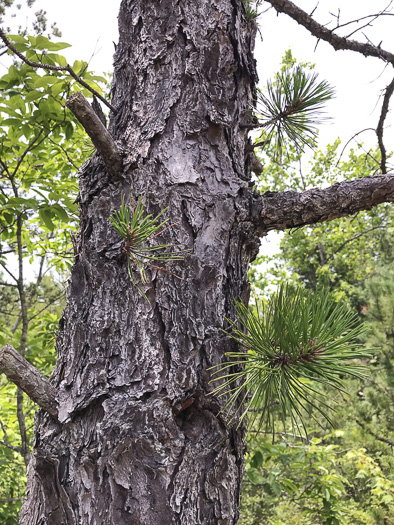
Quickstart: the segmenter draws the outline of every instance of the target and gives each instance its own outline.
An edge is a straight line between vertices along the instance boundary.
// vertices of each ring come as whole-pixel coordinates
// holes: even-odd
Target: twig
[[[381,437],[377,435],[366,427],[362,422],[356,419],[355,422],[369,434],[376,439],[389,445],[393,447],[394,447],[394,441],[392,441],[386,438]]]
[[[21,453],[21,447],[13,446],[15,445],[10,445],[8,442],[8,438],[7,433],[4,426],[3,422],[0,419],[0,426],[4,436],[3,440],[0,441],[0,444],[10,449],[19,453]]]
[[[56,66],[48,65],[32,61],[26,58],[23,54],[19,52],[7,38],[5,34],[1,28],[0,30],[0,37],[8,48],[15,54],[24,62],[30,66],[36,68],[41,68],[46,70],[55,71],[65,71],[69,73],[77,82],[88,90],[98,98],[109,108],[116,113],[116,109],[99,93],[94,89],[87,84],[81,77],[76,74],[69,64],[65,66]]]
[[[390,2],[383,10],[376,14],[367,15],[351,21],[336,26],[335,29],[336,30],[340,28],[342,28],[355,23],[359,23],[362,20],[364,20],[368,18],[377,18],[380,16],[394,16],[394,14],[393,13],[389,13],[388,14],[387,9],[391,6],[392,2],[391,0]],[[338,17],[338,21],[339,23],[339,19]]]
[[[344,246],[349,243],[352,242],[360,237],[369,233],[372,231],[379,229],[383,229],[387,227],[385,226],[377,226],[372,228],[371,228],[353,236],[349,239],[342,243],[339,248],[332,253],[328,258],[326,262],[328,263],[328,262],[332,260],[335,255],[340,251],[341,251]]]
[[[336,166],[338,166],[341,159],[346,148],[353,139],[362,133],[366,131],[372,131],[376,133],[376,130],[373,128],[366,128],[362,130],[353,135],[347,142],[343,148],[341,153],[336,164]]]
[[[0,264],[3,268],[10,276],[16,283],[18,283],[18,279],[13,275],[4,263],[0,260]]]

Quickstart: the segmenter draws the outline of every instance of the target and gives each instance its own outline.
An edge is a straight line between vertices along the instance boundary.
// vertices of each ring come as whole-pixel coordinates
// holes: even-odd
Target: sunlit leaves
[[[0,78],[0,147],[2,203],[0,213],[0,231],[2,240],[11,247],[15,239],[15,224],[10,218],[22,213],[26,232],[25,254],[34,257],[47,253],[62,254],[53,256],[51,262],[60,272],[72,264],[70,237],[63,230],[76,230],[77,206],[75,202],[78,190],[76,175],[77,169],[88,157],[85,146],[86,135],[81,125],[65,107],[65,98],[81,88],[64,72],[35,69],[25,64],[16,63],[10,66],[7,73]],[[30,59],[54,66],[62,66],[68,62],[56,52],[69,46],[65,43],[53,42],[41,35],[34,37],[11,35],[11,39],[16,46],[21,48]],[[87,71],[87,62],[79,61],[74,64],[86,82],[101,91],[97,83],[105,81],[102,77],[98,77]]]

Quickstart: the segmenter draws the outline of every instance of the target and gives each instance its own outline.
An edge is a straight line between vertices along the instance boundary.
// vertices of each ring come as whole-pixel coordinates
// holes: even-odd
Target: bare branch
[[[18,280],[1,260],[0,259],[0,264],[3,268],[10,276],[17,284],[18,282]]]
[[[99,93],[85,82],[81,77],[76,74],[69,64],[65,66],[56,66],[48,65],[32,61],[26,58],[23,54],[19,52],[7,38],[5,34],[1,28],[0,31],[0,37],[8,48],[24,62],[30,66],[35,68],[39,68],[52,71],[64,71],[69,73],[77,82],[88,90],[103,102],[105,105],[116,113],[116,109]]]
[[[350,21],[342,24],[339,24],[339,16],[335,15],[334,15],[337,19],[337,25],[334,30],[336,30],[355,23],[359,23],[360,21],[365,20],[369,18],[377,19],[381,16],[394,16],[394,14],[389,12],[388,11],[388,10],[392,3],[392,1],[390,1],[390,3],[382,10],[378,13],[373,14],[364,16]],[[349,39],[349,36],[345,37]],[[358,30],[362,28],[357,29]]]
[[[273,192],[266,192],[258,198],[252,211],[254,222],[258,232],[262,235],[271,230],[283,230],[331,220],[356,213],[363,210],[368,210],[377,205],[386,202],[394,202],[394,173],[362,178],[347,182],[341,182],[325,189],[316,188],[299,193],[295,191]]]
[[[77,92],[70,97],[66,102],[66,106],[70,109],[81,123],[85,129],[98,151],[101,155],[109,171],[112,175],[116,175],[120,171],[122,162],[119,151],[112,137],[81,92]]]
[[[390,99],[393,94],[394,90],[394,78],[387,87],[385,91],[379,122],[376,130],[376,134],[378,139],[379,147],[381,154],[381,158],[380,167],[383,174],[387,173],[387,168],[386,164],[387,158],[386,150],[383,142],[383,138],[384,124],[389,109],[389,105]]]
[[[327,263],[333,259],[335,255],[341,251],[343,247],[357,239],[369,233],[378,229],[384,229],[387,227],[385,226],[377,226],[372,228],[371,228],[364,231],[358,234],[354,235],[350,238],[341,244],[328,258],[326,262],[328,262]]]
[[[372,131],[376,133],[376,130],[373,128],[366,128],[354,134],[347,142],[343,148],[336,164],[336,166],[338,166],[341,159],[346,148],[352,140],[356,138],[359,135],[365,132],[366,131]]]
[[[310,33],[316,37],[329,43],[336,50],[351,50],[362,54],[365,56],[373,56],[390,63],[394,65],[394,54],[372,44],[358,42],[335,34],[332,29],[327,28],[317,22],[309,15],[289,0],[267,0],[279,13],[283,12],[292,18],[301,25],[308,29]]]
[[[4,373],[7,377],[26,393],[32,400],[54,417],[57,417],[58,412],[56,398],[56,390],[42,373],[17,352],[11,345],[7,344],[0,351],[0,371]]]
[[[394,447],[394,441],[388,439],[383,437],[379,436],[367,428],[362,422],[357,419],[356,418],[356,423],[362,428],[369,434],[377,440],[385,443],[393,447]]]

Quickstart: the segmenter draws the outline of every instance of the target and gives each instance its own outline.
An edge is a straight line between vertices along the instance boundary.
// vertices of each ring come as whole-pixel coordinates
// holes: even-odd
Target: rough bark
[[[394,172],[389,174],[371,177],[366,177],[336,184],[326,189],[315,188],[301,193],[295,191],[277,192],[267,192],[262,195],[255,196],[254,213],[255,228],[263,235],[270,230],[283,230],[331,220],[354,214],[362,210],[368,210],[381,203],[394,201]]]
[[[243,431],[228,426],[219,411],[224,401],[205,396],[211,389],[208,368],[222,361],[232,344],[221,331],[233,311],[233,297],[248,299],[247,269],[258,248],[258,238],[251,236],[249,170],[245,150],[247,131],[239,125],[250,104],[255,80],[255,65],[251,53],[255,29],[245,20],[243,3],[238,0],[163,0],[159,1],[123,0],[119,16],[120,40],[116,52],[112,102],[117,111],[111,118],[109,130],[124,154],[123,170],[115,180],[109,176],[98,154],[80,172],[80,230],[67,301],[57,341],[58,361],[51,380],[58,390],[59,423],[40,410],[36,422],[34,451],[28,474],[28,496],[21,513],[21,524],[55,523],[111,525],[134,524],[230,525],[237,522],[245,446]],[[167,273],[149,269],[150,281],[144,288],[150,302],[144,300],[130,282],[122,241],[110,224],[109,215],[120,206],[122,194],[128,199],[132,190],[134,197],[145,194],[149,213],[157,213],[169,205],[168,217],[179,224],[167,230],[159,241],[181,244],[191,250],[184,260],[170,267],[183,281]]]

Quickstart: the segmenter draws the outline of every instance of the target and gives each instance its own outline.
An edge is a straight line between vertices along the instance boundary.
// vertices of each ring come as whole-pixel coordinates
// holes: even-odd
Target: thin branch
[[[14,178],[17,173],[17,172],[25,157],[32,149],[34,145],[40,137],[43,132],[42,128],[39,132],[33,139],[29,144],[27,148],[25,149],[16,166],[13,172],[12,177]]]
[[[355,422],[369,434],[377,440],[385,443],[393,447],[394,447],[394,441],[379,436],[372,431],[367,428],[367,426],[357,419],[356,418]]]
[[[3,282],[1,280],[0,285],[0,286],[4,286],[9,287],[17,288],[17,285],[11,283]],[[3,253],[4,255],[4,252]]]
[[[365,56],[370,56],[379,58],[394,65],[394,54],[370,43],[363,43],[352,40],[336,35],[332,30],[325,27],[321,24],[317,22],[309,15],[289,0],[267,0],[279,13],[283,12],[292,18],[301,25],[305,27],[310,33],[319,39],[326,41],[336,50],[351,50],[360,53]]]
[[[383,10],[376,14],[367,15],[351,21],[347,22],[343,24],[338,24],[337,25],[334,30],[345,27],[352,24],[357,23],[368,18],[375,18],[375,19],[381,16],[394,16],[394,14],[392,13],[387,12],[388,8],[391,6],[392,2],[391,0],[390,2]],[[339,23],[339,17],[335,17],[338,19],[338,23]]]
[[[81,123],[95,146],[102,157],[109,171],[113,175],[117,175],[121,168],[122,163],[119,151],[111,135],[105,127],[102,122],[81,92],[76,92],[66,101],[66,105],[74,114]]]
[[[1,28],[0,30],[0,37],[8,48],[15,54],[24,62],[30,66],[34,68],[41,68],[46,70],[55,71],[64,71],[69,73],[77,82],[88,90],[98,98],[110,109],[116,113],[116,109],[99,93],[85,82],[81,77],[76,74],[69,64],[65,66],[56,66],[48,65],[28,60],[23,54],[19,52],[7,38],[5,34]]]
[[[338,166],[341,159],[346,148],[352,140],[358,136],[366,131],[374,131],[372,132],[376,133],[376,130],[373,128],[366,128],[362,130],[353,135],[347,142],[343,148],[336,164],[336,166]]]
[[[292,433],[284,432],[275,432],[273,436],[278,435],[282,437],[287,436],[299,439],[308,443],[313,444],[312,440],[305,436],[300,435]],[[270,431],[252,430],[248,429],[247,431],[248,433],[261,434],[265,434],[272,435],[273,433],[274,432]]]
[[[54,298],[44,307],[35,314],[29,318],[29,322],[31,321],[38,316],[44,311],[54,304],[57,300],[64,296],[65,292],[64,289],[61,293]]]
[[[352,237],[341,244],[338,249],[335,250],[328,258],[326,262],[328,263],[328,262],[332,260],[335,255],[340,251],[341,251],[343,247],[357,239],[371,232],[372,231],[379,229],[384,229],[387,227],[385,226],[377,226],[372,228],[371,228],[353,236]]]
[[[12,498],[0,499],[0,503],[10,503],[16,501],[24,501],[24,498],[20,497],[21,498]]]
[[[14,383],[21,389],[36,403],[54,417],[58,415],[56,396],[56,390],[45,376],[10,345],[6,344],[0,351],[0,370]]]
[[[8,438],[6,430],[2,421],[0,419],[0,426],[3,433],[3,440],[0,441],[0,444],[10,449],[19,453],[21,453],[21,448],[13,445],[10,445],[8,442]]]
[[[64,149],[62,145],[56,142],[52,139],[49,137],[48,136],[49,141],[61,149],[61,150],[64,154],[71,165],[77,170],[79,169],[78,166],[76,166],[66,150]]]
[[[393,94],[394,90],[394,78],[387,87],[385,91],[379,122],[376,130],[376,134],[378,139],[379,147],[381,154],[381,158],[380,167],[383,174],[387,173],[387,168],[386,164],[387,158],[386,150],[383,142],[383,138],[384,124],[386,118],[389,110],[389,105],[390,99]]]
[[[267,192],[255,198],[255,204],[252,208],[252,217],[258,233],[262,235],[271,230],[284,230],[327,221],[354,214],[362,210],[368,210],[377,205],[386,202],[394,202],[394,172],[389,174],[369,177],[365,177],[349,181],[337,183],[328,188],[322,189],[315,188],[301,193],[295,191],[275,192]]]
[[[12,274],[4,263],[0,260],[0,266],[4,267],[3,268],[10,276],[16,283],[18,283],[18,279]]]

